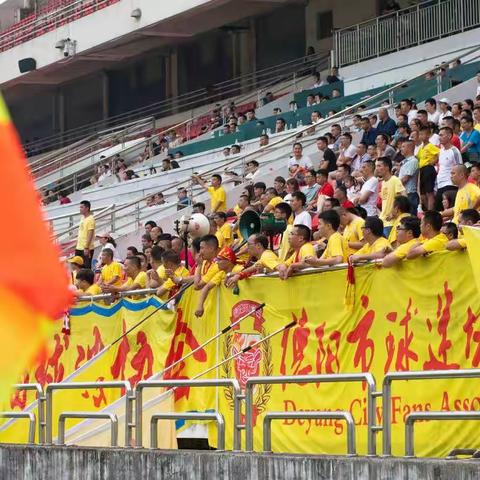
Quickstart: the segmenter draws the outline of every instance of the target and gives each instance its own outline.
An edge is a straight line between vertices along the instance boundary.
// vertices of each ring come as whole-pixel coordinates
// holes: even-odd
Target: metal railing
[[[0,418],[6,418],[13,419],[24,418],[29,419],[28,439],[28,443],[31,444],[35,443],[35,438],[36,422],[35,415],[31,412],[0,412]]]
[[[286,376],[252,377],[247,380],[245,388],[245,411],[246,451],[254,451],[253,434],[253,391],[255,385],[301,384],[318,383],[330,383],[365,382],[367,386],[367,424],[368,428],[367,439],[367,449],[369,455],[376,455],[376,431],[375,426],[376,399],[374,394],[376,390],[376,385],[374,377],[369,373],[356,373],[350,374],[347,373],[343,374],[329,374]]]
[[[347,452],[349,456],[356,456],[355,426],[353,418],[350,412],[342,411],[305,411],[301,412],[269,412],[265,414],[263,424],[263,452],[271,452],[271,424],[273,420],[290,419],[327,419],[344,420],[347,425]]]
[[[59,415],[58,426],[58,445],[65,445],[65,423],[67,419],[103,419],[110,420],[111,429],[110,446],[114,447],[118,446],[118,419],[116,414],[99,412],[64,412]]]
[[[407,415],[405,422],[405,457],[414,457],[414,422],[421,420],[476,420],[480,420],[480,411],[455,411],[451,412],[441,411],[430,411],[426,412],[414,412]]]
[[[418,45],[480,26],[480,5],[478,0],[431,0],[378,17],[334,32],[334,40],[333,63],[339,67],[359,62]]]
[[[46,426],[44,410],[45,406],[45,401],[46,399],[43,392],[42,386],[38,383],[31,384],[27,383],[20,384],[14,384],[13,389],[20,391],[35,391],[36,393],[38,422],[38,433],[39,443],[45,443],[45,430]]]
[[[204,380],[149,380],[141,381],[136,385],[135,394],[136,399],[135,404],[136,446],[141,448],[142,444],[143,404],[143,390],[149,388],[164,388],[193,387],[229,387],[233,389],[234,408],[233,421],[233,446],[234,450],[241,450],[241,429],[243,429],[243,425],[240,425],[240,412],[241,390],[237,379],[206,379]]]
[[[221,451],[225,450],[225,423],[223,415],[218,412],[208,412],[204,413],[198,412],[185,412],[181,413],[163,413],[155,414],[151,417],[150,440],[150,448],[154,449],[158,448],[158,422],[161,420],[190,420],[194,421],[211,420],[215,421],[217,425],[217,451]]]
[[[391,438],[392,434],[391,431],[392,425],[391,412],[392,408],[391,401],[392,397],[391,388],[393,381],[417,380],[456,379],[465,378],[480,378],[480,369],[461,369],[457,370],[423,371],[391,372],[387,373],[384,377],[382,391],[383,415],[382,427],[383,447],[383,456],[391,456]]]
[[[53,420],[53,392],[60,390],[75,390],[98,389],[125,389],[125,446],[131,446],[132,430],[134,426],[132,419],[133,417],[133,402],[135,398],[129,381],[103,381],[101,382],[90,382],[54,383],[48,384],[45,391],[46,403],[45,401],[46,437],[46,444],[52,444],[53,440],[52,424]]]
[[[44,151],[70,143],[97,132],[124,123],[130,122],[148,117],[162,118],[174,114],[192,110],[191,116],[184,121],[169,127],[165,130],[178,129],[185,125],[187,138],[190,138],[189,131],[189,126],[193,121],[206,116],[212,112],[212,108],[204,109],[200,112],[194,113],[194,109],[220,101],[235,99],[236,106],[248,101],[257,101],[262,91],[270,90],[277,84],[290,81],[294,90],[299,77],[315,69],[322,70],[328,66],[330,55],[324,51],[317,54],[298,58],[294,60],[256,71],[207,87],[166,99],[74,129],[56,134],[24,145],[29,150]]]

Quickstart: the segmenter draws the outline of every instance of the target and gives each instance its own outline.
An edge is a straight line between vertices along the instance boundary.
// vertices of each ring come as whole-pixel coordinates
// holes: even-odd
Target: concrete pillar
[[[103,120],[104,120],[108,119],[110,115],[109,100],[109,77],[108,72],[104,71],[103,71],[101,75],[102,75],[102,116]]]

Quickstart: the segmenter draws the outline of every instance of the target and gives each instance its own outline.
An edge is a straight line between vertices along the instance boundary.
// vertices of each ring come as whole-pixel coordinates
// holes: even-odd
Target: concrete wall
[[[5,480],[86,480],[135,479],[150,480],[157,479],[194,480],[198,479],[293,480],[307,479],[340,480],[476,480],[480,477],[480,463],[476,461],[450,461],[431,459],[371,458],[363,457],[356,458],[235,453],[223,453],[200,451],[155,451],[139,449],[103,449],[67,447],[26,447],[13,445],[0,447],[0,479]]]

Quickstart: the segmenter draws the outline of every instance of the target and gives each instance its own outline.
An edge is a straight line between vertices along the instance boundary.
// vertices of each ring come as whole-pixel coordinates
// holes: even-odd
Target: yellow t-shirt
[[[384,237],[380,237],[371,244],[371,245],[367,243],[360,249],[354,254],[359,255],[365,255],[375,253],[382,251],[387,247],[391,248],[391,246],[388,240]]]
[[[98,295],[102,293],[102,291],[100,287],[96,284],[93,284],[85,290],[85,294],[93,296],[94,295]]]
[[[294,252],[285,262],[286,265],[289,266],[294,263],[300,262],[306,258],[311,256],[316,257],[316,253],[314,247],[312,243],[308,242],[301,247],[298,252]]]
[[[225,246],[231,246],[233,242],[233,235],[232,228],[231,224],[226,222],[218,230],[221,234],[223,241],[222,245],[220,245],[220,249],[221,248]],[[220,238],[219,240],[219,245],[220,243]]]
[[[76,249],[79,250],[83,250],[87,248],[91,250],[94,248],[95,228],[96,223],[93,215],[91,215],[82,218],[79,225],[77,242]],[[93,231],[92,240],[88,246],[87,243],[88,232]]]
[[[239,217],[243,212],[243,211],[238,205],[238,204],[233,207],[233,210],[237,217]]]
[[[405,243],[398,246],[393,252],[395,256],[401,259],[404,259],[407,255],[408,254],[412,247],[419,243],[419,240],[416,238],[414,238]]]
[[[328,240],[327,246],[323,253],[321,257],[323,259],[329,259],[333,257],[340,256],[342,257],[342,261],[346,261],[346,249],[345,240],[340,233],[336,232],[332,234]]]
[[[210,280],[206,283],[210,283],[216,285],[214,286],[219,286],[225,278],[227,274],[223,271],[218,269],[217,273],[210,278]],[[241,265],[235,265],[233,268],[231,273],[235,274],[239,273],[245,268]]]
[[[480,123],[476,124],[474,128],[476,128],[474,129],[480,132]]]
[[[400,220],[405,217],[410,216],[408,213],[403,213],[396,217],[393,222],[392,227],[392,228],[388,237],[388,243],[389,241],[391,245],[392,244],[397,240],[397,232],[396,227],[400,224]]]
[[[215,205],[219,204],[219,205],[216,211],[223,212],[227,211],[226,198],[226,193],[223,187],[217,187],[219,188],[210,187],[209,186],[207,190],[210,195],[211,204],[212,211]]]
[[[420,147],[416,155],[419,162],[419,168],[429,165],[433,164],[435,160],[438,156],[440,149],[436,146],[430,143],[426,145]]]
[[[454,213],[453,222],[458,224],[458,218],[461,211],[472,208],[474,208],[474,206],[480,196],[480,188],[474,184],[468,182],[464,187],[458,190],[455,201],[454,208]]]
[[[392,177],[387,181],[382,182],[381,192],[382,206],[382,210],[379,217],[383,222],[385,226],[390,226],[393,224],[393,220],[386,220],[386,218],[390,216],[392,212],[394,200],[397,195],[406,191],[401,181],[398,177],[392,175]]]
[[[284,202],[283,198],[279,196],[276,196],[269,201],[267,205],[269,205],[273,207],[274,208],[280,203]]]
[[[176,286],[176,285],[171,278],[167,278],[165,270],[165,268],[163,272],[164,276],[163,277],[159,277],[164,281],[162,285],[162,288],[167,289],[165,290],[169,291]],[[180,265],[174,272],[174,277],[178,277],[185,278],[189,277],[189,271],[182,265]]]
[[[429,253],[445,250],[448,239],[445,234],[439,233],[434,237],[428,240],[425,240],[422,245],[426,252]]]
[[[209,266],[207,261],[203,261],[201,267],[202,276],[201,279],[204,283],[207,283],[220,271],[217,263],[211,263]]]
[[[280,260],[274,252],[270,250],[265,250],[262,254],[260,258],[258,260],[255,265],[257,266],[266,268],[271,271],[274,271],[279,264],[281,264]]]
[[[277,253],[280,261],[285,262],[290,255],[289,254],[291,253],[291,249],[289,241],[289,235],[292,229],[293,229],[293,225],[287,225],[286,229],[283,233],[281,242]]]
[[[363,232],[362,228],[365,224],[365,220],[360,217],[356,217],[353,221],[346,225],[343,233],[343,237],[345,240],[345,246],[347,251],[347,255],[353,254],[357,252],[357,249],[354,249],[348,246],[349,242],[360,242],[363,238]]]
[[[116,286],[120,286],[122,283],[122,267],[120,263],[116,262],[112,262],[112,263],[103,267],[101,271],[101,281],[104,283],[110,282],[114,277],[118,276],[117,281],[112,285]]]

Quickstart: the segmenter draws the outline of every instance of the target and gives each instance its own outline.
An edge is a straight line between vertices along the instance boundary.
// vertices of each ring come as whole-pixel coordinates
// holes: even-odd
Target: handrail
[[[36,421],[34,413],[30,412],[0,412],[0,418],[8,418],[12,419],[17,418],[29,418],[28,444],[35,444],[35,439]]]
[[[158,424],[159,420],[214,420],[217,425],[217,451],[225,451],[225,421],[223,415],[218,412],[184,412],[182,413],[161,413],[152,415],[151,419],[150,438],[150,448],[154,449],[158,448]]]
[[[460,369],[456,370],[422,371],[389,372],[384,376],[382,392],[383,414],[382,428],[383,446],[383,456],[391,456],[391,395],[391,385],[393,381],[406,380],[452,379],[469,378],[480,378],[480,369]]]
[[[234,423],[233,427],[234,437],[233,442],[234,450],[241,450],[240,399],[241,390],[237,379],[228,379],[224,378],[222,379],[188,380],[147,380],[138,382],[135,389],[135,420],[136,431],[135,435],[137,447],[142,447],[143,403],[143,390],[147,388],[167,388],[190,387],[231,387],[234,391],[234,410],[233,419]]]
[[[272,452],[271,443],[271,424],[273,420],[294,419],[327,419],[344,420],[347,425],[347,452],[348,456],[356,456],[355,424],[351,413],[347,411],[304,411],[300,412],[269,412],[265,414],[263,422],[263,452]]]
[[[52,444],[53,440],[52,430],[53,412],[53,392],[57,390],[79,390],[104,388],[113,389],[125,389],[125,446],[130,446],[131,442],[132,420],[133,411],[132,410],[132,403],[134,398],[132,388],[129,381],[103,381],[99,382],[85,382],[63,383],[52,383],[47,385],[45,390],[46,402],[46,444]]]
[[[246,451],[254,451],[253,434],[253,389],[255,385],[301,384],[318,383],[366,382],[367,386],[367,416],[368,434],[367,447],[369,455],[376,455],[376,431],[375,427],[376,411],[376,399],[374,395],[376,388],[376,383],[372,374],[368,373],[343,373],[339,374],[320,374],[312,375],[251,377],[247,380],[245,388],[245,418],[246,440]]]
[[[427,411],[425,412],[413,412],[407,415],[405,422],[405,457],[414,457],[414,422],[421,420],[480,420],[480,411],[454,411],[450,412],[446,411]]]
[[[243,101],[242,98],[249,99],[258,93],[250,91],[246,94],[238,95],[239,91],[250,88],[256,90],[268,87],[285,80],[292,72],[294,66],[302,67],[302,69],[307,70],[317,65],[324,66],[329,57],[328,53],[321,52],[313,56],[301,57],[295,60],[246,74],[214,85],[209,91],[207,98],[205,88],[172,97],[120,114],[65,132],[52,135],[36,141],[25,144],[25,148],[34,148],[40,146],[52,146],[59,139],[75,139],[90,132],[95,132],[96,128],[111,124],[117,124],[133,117],[138,118],[147,116],[163,117],[162,113],[172,114],[178,112],[188,110],[187,106],[193,108],[199,104],[204,104],[207,100],[211,103],[224,99],[229,96],[238,97],[236,103]],[[192,116],[175,126],[167,127],[169,131],[211,113],[212,107]],[[218,91],[214,92],[216,87]]]
[[[314,125],[318,128],[337,119],[345,118],[345,116],[353,113],[358,106],[369,104],[375,101],[385,98],[386,95],[417,79],[422,77],[432,69],[430,68],[411,78],[401,81],[390,87],[365,99],[361,99],[353,105],[349,106],[329,117],[321,120]],[[265,146],[259,147],[248,153],[238,155],[236,158],[225,163],[224,167],[237,163],[245,164],[248,159],[252,159],[256,156],[264,153],[271,152],[273,148],[284,146],[291,140],[296,139],[298,134],[303,133],[310,129],[312,125],[308,125],[295,129],[284,137],[272,142]],[[150,195],[145,196],[132,202],[128,203],[113,211],[112,214],[145,201]],[[477,46],[460,55],[454,57],[447,62],[449,63],[468,55],[478,50]],[[174,190],[181,186],[188,185],[189,180],[181,180],[167,190]],[[215,173],[219,170],[216,168],[208,170],[201,175],[204,176],[210,174]],[[60,232],[57,237],[63,236],[65,232]]]
[[[110,420],[111,428],[110,446],[114,447],[118,446],[118,419],[117,415],[113,413],[93,412],[64,412],[59,415],[58,426],[58,445],[65,445],[65,423],[66,419],[105,419]]]
[[[37,402],[38,420],[38,425],[39,443],[45,443],[45,427],[46,427],[44,410],[45,406],[44,404],[46,399],[45,398],[42,387],[39,383],[35,383],[31,384],[27,383],[22,383],[13,385],[13,389],[21,391],[36,391]]]

